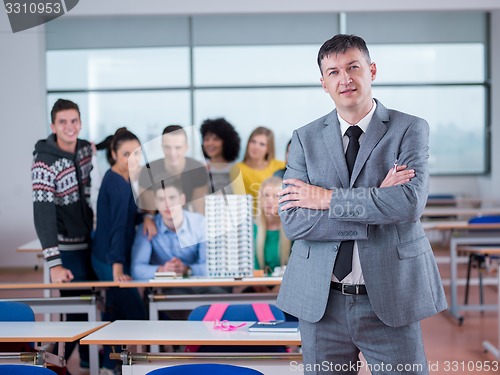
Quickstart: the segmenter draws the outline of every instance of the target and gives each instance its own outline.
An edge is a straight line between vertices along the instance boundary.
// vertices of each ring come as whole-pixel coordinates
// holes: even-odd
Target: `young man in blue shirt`
[[[205,276],[207,274],[206,267],[206,243],[205,220],[203,215],[183,209],[186,199],[179,180],[175,179],[169,179],[161,181],[153,187],[156,207],[158,212],[153,219],[159,232],[150,241],[143,231],[142,224],[138,227],[132,250],[132,268],[131,272],[134,279],[144,280],[154,278],[156,272],[174,271],[179,275]]]

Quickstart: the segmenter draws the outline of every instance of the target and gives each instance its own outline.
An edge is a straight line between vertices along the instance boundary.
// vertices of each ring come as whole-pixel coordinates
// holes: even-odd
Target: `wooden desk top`
[[[500,215],[500,207],[471,208],[469,207],[426,207],[423,212],[422,217],[445,217],[452,216],[467,217],[471,217],[489,215]]]
[[[200,287],[219,286],[223,287],[260,285],[269,285],[267,286],[281,285],[282,277],[254,277],[238,279],[230,278],[197,278],[194,277],[190,278],[178,278],[162,280],[120,282],[119,286],[123,288],[138,287],[150,287],[154,288],[159,287],[165,288],[178,287]]]
[[[91,281],[87,282],[82,282],[60,283],[8,283],[6,282],[0,283],[0,290],[32,289],[85,289],[100,288],[117,287],[121,284],[119,282],[103,281]]]
[[[16,249],[16,251],[21,252],[40,252],[42,251],[42,247],[40,241],[37,239],[36,239],[20,246]]]
[[[80,344],[139,345],[155,344],[160,345],[235,345],[239,346],[252,345],[301,345],[300,333],[266,333],[248,332],[248,327],[254,322],[246,322],[245,326],[232,331],[221,331],[213,328],[214,322],[190,321],[115,321],[80,340]],[[242,322],[230,322],[235,325]]]
[[[0,342],[69,342],[77,340],[109,324],[108,322],[65,322],[0,322]]]
[[[463,251],[474,253],[486,255],[496,255],[500,254],[500,246],[492,246],[483,245],[479,246],[460,246],[458,250]]]
[[[470,231],[479,230],[483,230],[500,231],[500,223],[494,224],[470,224],[466,222],[460,221],[451,221],[448,223],[440,223],[433,226],[428,226],[427,229],[446,230],[466,230]]]

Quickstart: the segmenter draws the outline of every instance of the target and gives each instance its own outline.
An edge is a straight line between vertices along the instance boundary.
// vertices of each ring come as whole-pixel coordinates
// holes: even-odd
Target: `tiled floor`
[[[500,373],[500,364],[498,372],[481,370],[480,366],[490,365],[496,360],[491,354],[483,352],[482,341],[488,340],[498,347],[498,324],[497,311],[491,312],[470,312],[464,313],[464,322],[462,326],[457,325],[455,321],[449,317],[447,313],[442,313],[422,321],[422,327],[426,351],[432,374],[442,375],[481,374],[487,374]],[[12,270],[0,269],[0,282],[20,282],[33,281],[42,282],[41,270],[35,271],[31,269],[20,269]],[[8,298],[28,296],[42,296],[42,291],[0,291],[0,298]],[[496,286],[485,286],[485,293],[486,303],[497,303],[497,291]],[[88,374],[88,371],[79,371],[78,366],[78,359],[75,354],[70,360],[69,367],[73,375],[79,375]],[[470,302],[478,302],[478,286],[473,286],[471,291]],[[449,275],[449,267],[440,264],[441,276],[446,280]],[[459,271],[461,277],[465,276],[465,265],[462,265]],[[446,250],[435,250],[437,255],[446,255]],[[463,288],[459,288],[459,297],[461,302],[463,297]],[[362,374],[370,373],[363,370]],[[449,289],[445,287],[447,294]]]

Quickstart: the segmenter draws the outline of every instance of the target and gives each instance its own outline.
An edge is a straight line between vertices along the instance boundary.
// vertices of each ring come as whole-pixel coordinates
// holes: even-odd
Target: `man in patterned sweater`
[[[90,177],[92,153],[91,143],[77,138],[81,128],[80,112],[78,105],[68,100],[58,99],[51,110],[51,126],[52,134],[45,140],[38,141],[35,147],[32,169],[32,180],[35,228],[43,249],[44,256],[50,269],[51,282],[62,282],[95,280],[90,261],[90,238],[93,222],[93,214],[90,204]],[[72,296],[90,293],[76,290],[60,290],[61,296]],[[67,320],[78,321],[87,319],[85,314],[67,314]],[[86,351],[80,350],[80,356],[84,362],[88,360],[88,347]],[[74,347],[68,345],[65,356],[70,356]]]

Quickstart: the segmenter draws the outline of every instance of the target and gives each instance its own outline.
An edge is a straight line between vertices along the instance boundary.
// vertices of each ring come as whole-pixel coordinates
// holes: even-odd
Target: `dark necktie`
[[[340,282],[352,271],[352,263],[354,240],[342,241],[338,252],[333,273]],[[348,146],[345,154],[350,179],[352,172],[359,149],[359,137],[363,132],[359,126],[349,126],[346,132],[346,134],[349,138]]]

